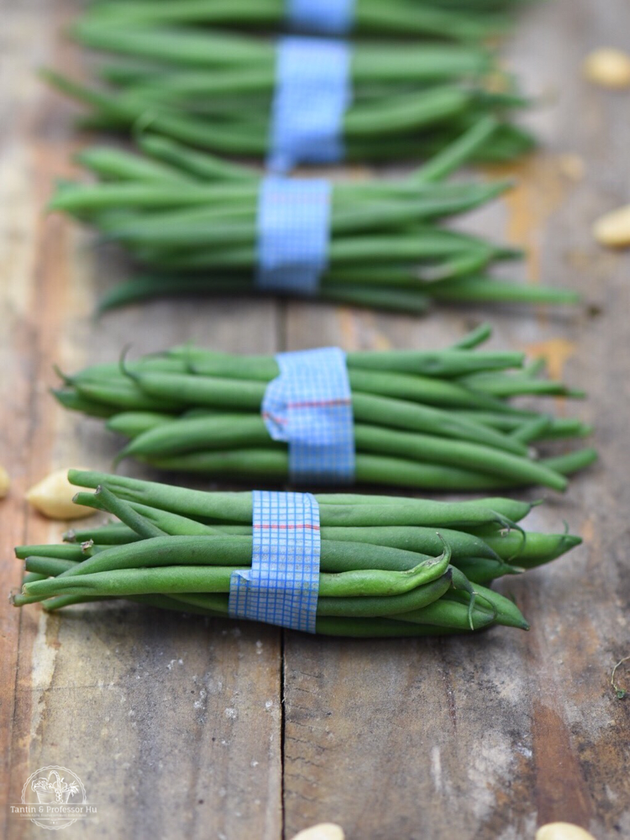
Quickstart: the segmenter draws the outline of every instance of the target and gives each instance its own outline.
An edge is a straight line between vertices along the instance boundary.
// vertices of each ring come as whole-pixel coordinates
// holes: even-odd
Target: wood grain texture
[[[51,469],[75,464],[107,469],[116,445],[98,422],[61,412],[48,395],[54,360],[66,368],[111,359],[130,341],[138,354],[190,339],[221,349],[260,352],[336,343],[346,348],[443,347],[488,315],[495,328],[493,346],[547,354],[554,372],[589,390],[590,401],[570,410],[597,424],[602,464],[576,480],[565,497],[554,496],[529,519],[533,528],[558,529],[563,520],[585,537],[585,546],[555,564],[504,585],[532,621],[530,634],[500,628],[478,639],[359,642],[309,638],[268,628],[189,619],[126,607],[80,608],[71,615],[45,618],[36,607],[17,613],[0,597],[0,837],[31,840],[42,830],[7,814],[28,775],[44,764],[66,765],[79,774],[99,812],[97,821],[67,829],[68,836],[287,840],[301,828],[324,819],[341,823],[350,839],[528,840],[543,822],[564,818],[588,827],[599,840],[630,837],[630,704],[616,700],[608,684],[613,664],[629,652],[627,542],[630,387],[628,352],[629,257],[600,251],[590,238],[590,224],[601,213],[627,200],[630,95],[592,89],[580,76],[581,59],[591,48],[606,44],[629,49],[630,11],[625,1],[552,0],[527,15],[506,53],[531,93],[544,95],[545,103],[527,118],[543,138],[544,150],[511,171],[522,181],[507,199],[465,220],[465,226],[529,247],[528,264],[509,268],[516,277],[581,289],[590,305],[571,313],[445,309],[424,320],[335,307],[226,300],[157,302],[91,320],[95,297],[126,269],[114,254],[94,248],[89,233],[40,212],[55,178],[70,173],[73,109],[32,78],[36,66],[52,62],[78,71],[81,57],[62,40],[59,30],[83,5],[77,0],[0,0],[3,75],[0,93],[0,385],[3,409],[0,456],[15,482],[10,497],[0,504],[0,585],[4,593],[19,584],[20,567],[11,557],[15,543],[55,540],[63,529],[26,510],[23,491]]]
[[[514,595],[533,623],[529,634],[498,630],[475,642],[457,640],[362,643],[288,637],[285,647],[285,823],[288,835],[311,822],[339,820],[350,837],[489,840],[533,839],[537,824],[564,819],[591,829],[598,840],[630,836],[629,705],[616,700],[607,683],[614,663],[630,651],[626,534],[629,503],[627,421],[630,405],[627,317],[629,309],[628,256],[603,252],[591,241],[590,226],[599,214],[628,200],[629,95],[615,95],[590,87],[581,78],[581,61],[592,47],[608,43],[628,50],[629,9],[622,1],[603,4],[556,0],[528,15],[507,53],[531,94],[544,94],[549,103],[528,118],[545,143],[542,152],[511,170],[521,181],[507,200],[464,220],[466,225],[529,248],[527,265],[513,268],[514,276],[580,289],[589,303],[581,312],[553,314],[542,310],[529,319],[509,310],[491,313],[495,346],[548,354],[553,370],[590,391],[590,400],[576,409],[585,420],[596,422],[603,463],[575,481],[566,497],[553,496],[530,517],[531,527],[557,529],[563,520],[585,537],[586,545],[563,560],[501,587]],[[487,314],[478,308],[464,314],[454,308],[429,321],[291,306],[287,330],[289,347],[338,341],[348,347],[442,347]]]
[[[81,4],[65,0],[19,3],[1,2],[4,36],[11,47],[10,80],[2,88],[2,154],[2,207],[0,285],[2,320],[10,329],[0,331],[0,357],[2,361],[3,435],[0,459],[15,480],[10,497],[2,505],[1,627],[3,648],[0,658],[0,728],[2,764],[0,836],[13,839],[41,837],[41,828],[8,815],[8,805],[19,803],[23,782],[39,767],[56,763],[77,772],[99,812],[95,820],[66,829],[70,835],[92,837],[278,838],[281,833],[281,775],[280,632],[274,628],[236,627],[131,608],[76,611],[73,616],[47,617],[37,609],[21,613],[9,607],[5,595],[20,582],[20,564],[11,559],[14,544],[59,540],[64,524],[51,524],[25,509],[23,491],[54,468],[82,465],[108,469],[116,444],[99,425],[60,411],[46,390],[55,382],[52,361],[68,369],[118,356],[121,346],[132,343],[132,352],[145,352],[190,339],[236,350],[272,352],[276,345],[277,319],[274,304],[209,301],[136,307],[94,323],[91,316],[97,291],[114,281],[121,268],[112,255],[92,249],[91,237],[57,217],[47,218],[41,213],[55,178],[68,175],[73,142],[72,109],[33,78],[37,67],[47,62],[78,72],[78,54],[63,43],[59,31],[79,10]]]

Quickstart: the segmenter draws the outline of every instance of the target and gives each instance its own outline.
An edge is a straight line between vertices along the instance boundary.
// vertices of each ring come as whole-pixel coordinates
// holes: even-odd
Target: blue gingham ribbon
[[[260,289],[309,295],[316,294],[321,276],[328,266],[332,186],[325,180],[289,179],[270,175],[261,182],[258,203],[257,232],[258,267],[255,284]]]
[[[253,549],[251,569],[239,570],[232,573],[230,581],[229,612],[232,617],[254,620],[313,633],[315,632],[319,581],[320,551],[319,504],[311,494],[261,491],[253,491]]]
[[[287,0],[286,17],[291,28],[304,31],[314,31],[329,35],[342,35],[347,33],[351,30],[354,20],[355,0]]]
[[[345,353],[337,347],[285,353],[276,356],[281,375],[268,384],[262,406],[262,415],[271,437],[289,443],[289,470],[292,481],[299,483],[353,483],[355,470],[355,447],[351,392],[347,370]]]
[[[270,148],[268,164],[273,171],[286,172],[299,163],[336,163],[344,158],[343,117],[352,99],[351,70],[351,51],[347,43],[331,39],[288,36],[280,40],[277,47],[276,88],[272,105]]]

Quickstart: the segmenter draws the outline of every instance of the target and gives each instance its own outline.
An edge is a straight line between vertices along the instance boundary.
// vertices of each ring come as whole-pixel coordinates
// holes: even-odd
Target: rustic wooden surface
[[[113,314],[97,323],[90,318],[95,298],[120,270],[112,256],[92,250],[89,234],[41,211],[54,179],[70,171],[72,107],[44,89],[32,76],[36,66],[53,63],[80,71],[80,56],[61,39],[61,30],[81,5],[77,0],[0,0],[0,209],[0,393],[3,407],[0,458],[13,478],[12,493],[0,506],[1,592],[19,585],[21,565],[12,559],[13,544],[57,539],[63,529],[26,510],[22,492],[53,468],[77,465],[107,468],[115,446],[98,423],[62,413],[47,393],[53,360],[68,368],[113,357],[129,339],[140,353],[190,338],[219,348],[258,352],[336,342],[350,348],[444,346],[483,318],[491,318],[495,347],[524,348],[549,355],[554,372],[589,390],[590,400],[577,410],[595,424],[603,462],[530,517],[532,527],[558,529],[563,519],[586,539],[584,547],[552,565],[508,584],[533,624],[529,634],[499,628],[481,639],[378,642],[321,640],[265,628],[187,619],[127,607],[46,618],[36,607],[17,612],[0,600],[0,832],[11,840],[41,836],[41,829],[8,813],[28,775],[46,764],[61,764],[79,774],[99,812],[95,821],[65,829],[68,837],[208,838],[277,840],[321,819],[340,822],[351,840],[426,839],[527,840],[543,822],[564,818],[589,828],[599,840],[630,837],[630,702],[616,700],[608,683],[613,663],[630,652],[628,560],[630,366],[626,343],[630,292],[628,256],[602,253],[589,236],[596,215],[629,199],[630,93],[609,93],[589,87],[580,77],[580,62],[589,49],[604,44],[630,48],[630,8],[625,0],[553,0],[527,15],[506,53],[530,92],[544,94],[545,106],[529,117],[544,141],[544,150],[515,171],[525,182],[506,200],[466,224],[529,247],[528,278],[581,289],[590,305],[568,314],[444,310],[429,320],[384,316],[340,308],[237,301],[159,302]]]

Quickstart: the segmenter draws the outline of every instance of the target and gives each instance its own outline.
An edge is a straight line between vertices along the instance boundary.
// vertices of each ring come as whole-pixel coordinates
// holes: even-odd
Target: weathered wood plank
[[[0,835],[14,839],[39,836],[41,828],[8,815],[8,804],[19,803],[22,785],[38,767],[59,763],[79,774],[99,815],[85,830],[87,837],[258,837],[274,840],[281,834],[281,792],[280,633],[273,628],[239,627],[124,607],[107,610],[80,609],[66,616],[47,617],[35,607],[18,613],[1,598],[0,617],[4,651],[0,661],[2,764]],[[275,304],[220,301],[158,302],[93,321],[91,315],[97,295],[121,268],[107,253],[92,251],[90,237],[58,218],[45,219],[41,212],[55,178],[67,174],[73,142],[72,109],[34,80],[34,70],[44,62],[77,70],[78,54],[61,41],[59,30],[80,8],[66,0],[2,3],[3,32],[11,46],[12,83],[1,89],[0,109],[11,116],[2,135],[2,213],[0,309],[9,329],[0,333],[4,427],[1,458],[15,480],[11,497],[0,506],[2,551],[1,582],[3,593],[20,584],[20,564],[11,559],[13,544],[58,540],[63,529],[26,510],[23,490],[54,468],[79,464],[107,470],[116,446],[99,425],[58,409],[46,389],[55,383],[53,361],[68,369],[118,356],[121,347],[132,342],[132,352],[146,352],[191,339],[227,349],[254,351],[274,350],[278,323]]]
[[[465,221],[484,233],[507,237],[530,250],[525,273],[532,282],[551,282],[580,289],[592,305],[577,313],[518,315],[508,310],[491,314],[495,345],[548,353],[554,372],[589,390],[590,400],[582,406],[566,408],[597,424],[603,465],[576,479],[565,497],[554,496],[530,518],[531,528],[558,529],[564,520],[585,538],[585,546],[561,561],[503,585],[533,622],[529,635],[502,628],[479,639],[364,643],[306,639],[288,633],[285,645],[285,823],[287,835],[320,819],[339,821],[351,837],[459,838],[517,840],[532,838],[537,824],[563,819],[589,827],[599,840],[626,837],[630,831],[629,726],[627,705],[615,699],[608,683],[614,662],[630,652],[627,614],[630,591],[624,569],[628,503],[628,449],[625,431],[630,403],[627,351],[628,257],[602,253],[590,238],[590,224],[600,212],[627,201],[628,95],[610,94],[590,88],[580,77],[580,63],[589,49],[606,43],[628,49],[629,9],[622,1],[603,4],[559,0],[543,5],[526,19],[508,53],[530,92],[550,95],[552,103],[530,117],[546,143],[543,151],[515,170],[527,180],[504,202]],[[467,315],[454,309],[426,321],[345,311],[330,313],[293,305],[287,328],[289,346],[341,343],[344,347],[443,347],[488,313],[475,308]]]
[[[62,763],[79,773],[100,813],[88,836],[280,838],[283,807],[286,837],[313,821],[333,819],[344,825],[350,837],[415,837],[525,840],[547,819],[569,819],[591,827],[599,840],[630,834],[627,707],[612,696],[607,682],[614,662],[628,652],[628,587],[623,549],[628,501],[626,427],[630,398],[624,342],[628,307],[627,258],[603,254],[589,241],[588,226],[597,213],[626,200],[628,133],[624,97],[589,89],[579,78],[580,57],[590,48],[608,42],[625,48],[630,13],[621,0],[595,5],[582,0],[555,0],[526,20],[509,53],[532,91],[558,91],[558,102],[532,117],[548,149],[517,170],[529,180],[504,203],[465,222],[530,247],[529,277],[581,288],[597,306],[576,315],[516,317],[508,311],[492,315],[496,346],[552,351],[554,365],[592,395],[579,413],[598,424],[604,466],[575,481],[569,494],[536,511],[531,527],[558,528],[562,518],[587,538],[584,549],[507,587],[533,621],[530,635],[502,629],[480,639],[365,643],[307,639],[286,633],[282,687],[279,633],[271,628],[236,627],[124,608],[79,611],[75,617],[44,619],[35,607],[19,614],[1,601],[0,705],[2,837],[34,837],[40,830],[6,816],[5,802],[16,802],[28,773],[47,763]],[[2,194],[0,281],[2,393],[6,416],[0,457],[16,480],[12,496],[2,504],[0,585],[6,590],[19,582],[18,566],[9,560],[15,542],[55,539],[62,529],[26,512],[22,491],[50,469],[75,462],[106,469],[115,447],[100,425],[60,412],[46,394],[52,359],[67,367],[112,358],[130,339],[138,353],[192,338],[208,345],[253,352],[273,351],[279,335],[288,349],[337,342],[346,347],[443,346],[488,313],[447,310],[426,321],[293,303],[287,311],[270,303],[219,302],[157,303],[116,313],[95,324],[89,318],[96,294],[119,268],[109,255],[91,253],[85,236],[56,218],[43,222],[39,212],[53,178],[65,172],[72,141],[68,107],[32,80],[32,68],[47,60],[70,65],[79,59],[59,41],[55,29],[79,7],[69,0],[15,4],[3,0],[3,37],[11,47],[11,82],[0,91]],[[566,163],[567,152],[586,161],[582,181]]]

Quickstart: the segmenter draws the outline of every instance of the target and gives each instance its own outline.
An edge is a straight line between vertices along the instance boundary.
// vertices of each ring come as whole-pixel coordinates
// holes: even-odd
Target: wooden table
[[[608,685],[612,666],[630,651],[628,608],[630,362],[627,345],[630,292],[628,256],[601,252],[590,237],[590,224],[600,213],[629,199],[630,93],[606,93],[581,79],[581,60],[591,48],[606,44],[629,48],[630,8],[626,0],[554,0],[527,14],[507,52],[529,91],[544,95],[544,105],[529,118],[542,137],[544,150],[515,170],[522,184],[505,200],[466,223],[530,248],[527,277],[581,290],[589,304],[571,313],[443,310],[424,320],[306,304],[234,300],[156,302],[91,320],[95,299],[122,271],[114,255],[93,248],[89,233],[41,211],[55,178],[72,172],[69,157],[78,141],[70,124],[74,108],[44,88],[32,74],[44,62],[80,73],[82,58],[60,35],[81,5],[77,0],[0,0],[3,82],[0,94],[0,343],[2,426],[0,457],[14,479],[10,497],[1,504],[0,713],[0,824],[10,839],[40,837],[42,829],[8,814],[29,774],[47,764],[61,764],[79,774],[99,817],[67,829],[67,837],[214,838],[221,840],[278,840],[320,820],[339,821],[351,840],[519,840],[533,837],[536,825],[563,818],[591,828],[598,840],[630,837],[630,701],[618,701]],[[553,495],[530,519],[532,527],[558,529],[564,520],[585,538],[585,546],[551,566],[510,581],[508,588],[533,622],[529,634],[500,628],[481,638],[368,642],[308,638],[276,629],[185,618],[129,607],[47,617],[37,608],[13,610],[4,595],[21,580],[20,564],[11,557],[14,543],[56,541],[64,525],[46,521],[25,506],[23,491],[54,468],[76,465],[107,469],[116,445],[99,423],[61,411],[46,391],[54,382],[53,361],[68,369],[115,356],[127,341],[138,354],[189,339],[233,351],[264,352],[337,342],[346,348],[442,347],[488,316],[495,328],[494,346],[547,352],[554,372],[589,390],[590,399],[576,411],[596,425],[602,464],[575,480],[566,496]]]

